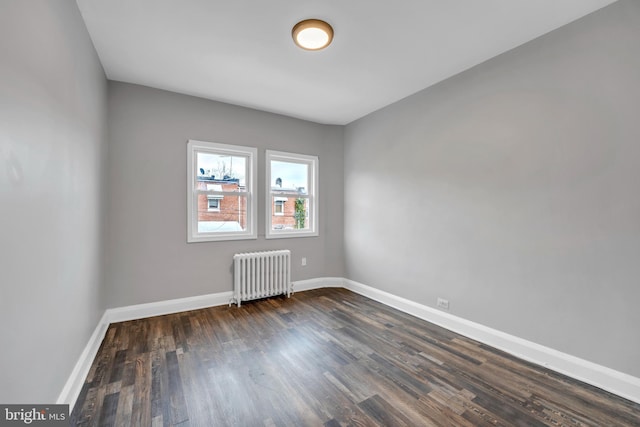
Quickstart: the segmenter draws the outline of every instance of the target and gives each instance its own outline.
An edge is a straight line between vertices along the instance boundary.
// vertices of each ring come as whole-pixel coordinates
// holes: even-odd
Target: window
[[[266,179],[267,183],[266,206],[266,238],[318,236],[318,157],[266,150]]]
[[[256,185],[257,149],[248,147],[190,140],[187,145],[188,159],[188,201],[188,229],[187,242],[198,242],[243,239],[255,239],[257,235],[255,192]]]
[[[287,198],[280,198],[276,197],[274,201],[274,215],[280,216],[284,215],[284,206],[286,199]]]
[[[208,203],[208,211],[218,211],[219,213],[220,207],[220,198],[222,198],[225,196],[212,196],[208,195],[207,197]]]

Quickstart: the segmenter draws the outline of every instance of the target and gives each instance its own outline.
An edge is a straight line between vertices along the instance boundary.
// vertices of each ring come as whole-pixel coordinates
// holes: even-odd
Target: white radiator
[[[234,296],[229,304],[236,303],[239,308],[242,301],[246,301],[275,295],[286,294],[288,298],[291,293],[290,250],[269,251],[234,254]]]

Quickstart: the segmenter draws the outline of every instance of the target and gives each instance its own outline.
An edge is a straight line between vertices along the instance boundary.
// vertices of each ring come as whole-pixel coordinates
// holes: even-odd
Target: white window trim
[[[318,186],[319,188],[319,160],[317,156],[299,154],[269,150],[266,150],[265,162],[266,168],[266,191],[265,195],[266,205],[266,222],[265,239],[308,237],[319,236],[318,202],[319,198]],[[284,192],[272,191],[271,184],[272,180],[271,173],[271,160],[299,163],[305,163],[309,165],[308,172],[309,170],[307,195],[295,195],[297,197],[310,199],[309,220],[309,230],[272,230],[272,215],[273,197],[281,194],[286,197],[291,193]]]
[[[189,140],[187,146],[187,243],[235,240],[257,239],[257,149],[253,147],[240,146],[193,140]],[[223,196],[227,195],[232,196],[245,195],[247,203],[247,218],[246,231],[236,231],[209,233],[199,233],[198,229],[197,213],[197,194],[202,193],[195,190],[196,186],[197,152],[208,152],[248,157],[246,184],[246,190],[242,192],[232,192],[206,191],[207,194]]]

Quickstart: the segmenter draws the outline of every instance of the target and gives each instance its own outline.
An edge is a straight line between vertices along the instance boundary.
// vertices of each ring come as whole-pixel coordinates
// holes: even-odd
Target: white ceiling
[[[246,0],[76,0],[108,78],[197,96],[323,123],[346,124],[350,122],[614,2],[613,0]],[[290,30],[296,22],[307,18],[318,18],[328,21],[335,30],[334,42],[327,49],[317,52],[304,51],[294,46]]]

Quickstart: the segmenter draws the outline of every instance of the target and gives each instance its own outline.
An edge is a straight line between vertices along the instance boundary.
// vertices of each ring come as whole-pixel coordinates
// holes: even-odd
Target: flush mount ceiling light
[[[315,51],[320,50],[328,46],[331,42],[333,38],[333,29],[327,22],[316,19],[308,19],[297,23],[292,30],[292,36],[295,43],[303,49]]]

